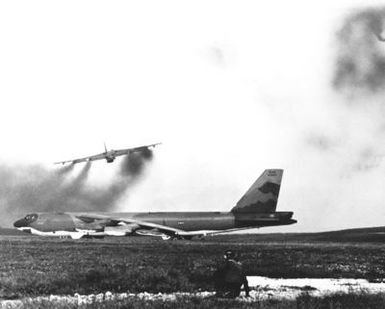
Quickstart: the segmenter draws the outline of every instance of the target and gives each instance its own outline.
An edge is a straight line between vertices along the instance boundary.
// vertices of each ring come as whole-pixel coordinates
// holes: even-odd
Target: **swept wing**
[[[75,159],[62,161],[56,162],[53,164],[63,164],[70,163],[74,164],[84,162],[99,160],[105,159],[105,153],[100,153],[102,154],[99,154],[82,158]]]
[[[132,153],[142,151],[144,151],[150,148],[152,148],[156,146],[162,144],[160,143],[155,143],[153,144],[142,146],[131,148],[117,150],[113,150],[116,157],[117,156],[126,155]]]
[[[246,228],[237,228],[222,230],[208,230],[186,231],[179,229],[173,228],[168,226],[135,219],[122,218],[118,217],[101,215],[92,215],[88,214],[81,217],[83,221],[91,221],[93,220],[98,221],[101,223],[110,222],[110,223],[114,222],[118,227],[127,226],[131,233],[135,233],[139,235],[157,236],[161,236],[166,239],[166,237],[177,238],[187,238],[195,236],[203,236],[216,235],[241,230],[250,229],[250,227]]]

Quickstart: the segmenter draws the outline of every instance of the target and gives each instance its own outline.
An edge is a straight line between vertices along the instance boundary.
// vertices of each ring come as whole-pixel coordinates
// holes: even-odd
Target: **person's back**
[[[215,273],[217,293],[218,296],[229,297],[235,297],[239,296],[242,284],[244,285],[246,296],[249,296],[249,291],[248,282],[243,270],[242,264],[234,259],[234,253],[229,250],[225,252],[225,262],[222,266],[218,268],[217,272]]]
[[[225,263],[225,276],[224,281],[228,283],[243,283],[244,276],[243,272],[242,263],[238,262],[233,259],[227,259]]]

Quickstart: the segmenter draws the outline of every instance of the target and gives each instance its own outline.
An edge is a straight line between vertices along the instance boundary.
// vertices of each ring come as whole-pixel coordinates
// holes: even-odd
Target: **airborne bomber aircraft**
[[[56,162],[54,164],[63,164],[69,163],[74,164],[82,162],[86,162],[105,159],[107,163],[111,163],[114,162],[115,158],[119,156],[126,155],[128,155],[132,153],[136,153],[140,152],[146,154],[149,150],[151,148],[161,144],[162,143],[156,143],[154,144],[146,145],[137,147],[124,149],[114,150],[113,149],[109,150],[107,149],[106,144],[104,144],[105,152],[103,153],[81,158],[69,160]]]
[[[84,237],[123,236],[137,235],[156,236],[166,239],[190,239],[195,236],[202,236],[218,234],[245,229],[292,224],[298,222],[292,218],[294,212],[277,212],[276,210],[283,172],[281,169],[267,169],[261,175],[238,202],[229,212],[160,212],[138,213],[79,212],[49,213],[37,213],[29,214],[23,218],[16,221],[13,225],[20,230],[29,233],[42,236],[70,237],[75,240]]]

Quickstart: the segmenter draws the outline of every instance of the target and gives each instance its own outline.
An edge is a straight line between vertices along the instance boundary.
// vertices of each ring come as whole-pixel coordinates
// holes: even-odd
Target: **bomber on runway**
[[[276,210],[283,172],[281,169],[268,169],[260,176],[230,212],[171,212],[125,213],[90,212],[78,213],[74,212],[56,213],[36,213],[30,214],[15,222],[14,226],[22,231],[42,236],[49,236],[70,237],[74,239],[79,239],[83,237],[122,236],[136,235],[157,236],[167,239],[189,239],[195,236],[203,236],[217,234],[245,229],[292,224],[298,222],[292,218],[294,212],[277,212]]]

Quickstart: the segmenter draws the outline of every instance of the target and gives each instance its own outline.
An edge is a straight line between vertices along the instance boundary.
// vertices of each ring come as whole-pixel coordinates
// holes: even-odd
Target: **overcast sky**
[[[154,159],[146,168],[145,175],[114,204],[114,209],[122,211],[229,211],[265,168],[281,168],[285,170],[278,207],[282,211],[294,211],[299,224],[260,231],[300,232],[384,225],[385,209],[385,166],[383,161],[385,129],[382,86],[385,77],[373,67],[373,49],[380,60],[385,52],[385,44],[370,35],[373,10],[381,15],[385,2],[354,1],[192,1],[4,1],[0,3],[0,132],[1,142],[0,163],[15,173],[18,167],[38,164],[54,170],[52,162],[80,157],[102,152],[104,140],[110,148],[123,148],[157,142],[164,143],[155,150]],[[115,176],[118,163],[110,164],[100,161],[92,165],[88,185],[108,186]],[[357,54],[365,62],[356,71],[341,67],[342,59],[354,61]],[[380,83],[375,88],[365,73]],[[78,173],[82,167],[76,167],[73,173]]]

